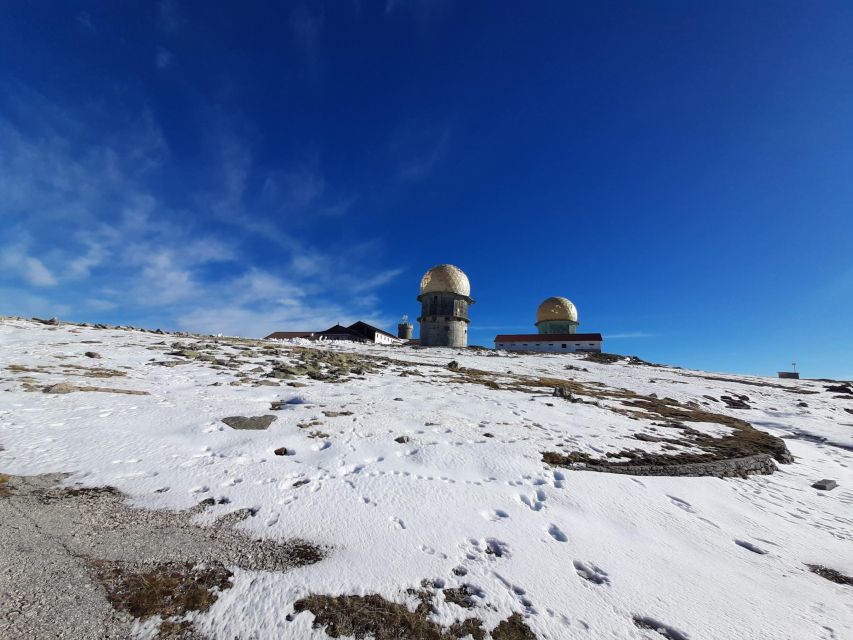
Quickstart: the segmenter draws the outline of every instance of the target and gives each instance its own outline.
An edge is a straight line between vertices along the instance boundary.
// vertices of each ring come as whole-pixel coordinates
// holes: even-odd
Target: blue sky
[[[471,342],[490,345],[495,333],[532,331],[536,305],[551,294],[570,297],[579,308],[582,331],[601,331],[607,350],[700,369],[771,374],[796,360],[806,376],[853,377],[853,4],[846,2],[563,2],[517,3],[390,0],[381,2],[225,3],[167,1],[156,3],[7,2],[0,32],[0,313],[259,336],[275,330],[313,329],[362,318],[390,329],[404,312],[416,318],[418,278],[432,265],[448,261],[466,270],[472,283]]]

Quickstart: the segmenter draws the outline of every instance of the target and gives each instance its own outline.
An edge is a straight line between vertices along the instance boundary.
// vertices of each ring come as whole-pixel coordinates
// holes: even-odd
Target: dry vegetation
[[[10,477],[4,474],[0,474],[0,498],[12,496],[12,490],[9,484]]]
[[[352,637],[361,640],[369,638],[376,640],[456,640],[470,636],[476,640],[486,640],[486,631],[478,618],[469,618],[445,628],[429,619],[433,609],[432,603],[433,593],[427,589],[409,590],[409,594],[417,597],[419,603],[413,612],[403,604],[391,602],[378,595],[356,596],[341,596],[311,595],[294,603],[294,612],[310,611],[314,616],[314,628],[323,628],[326,634],[333,638]],[[490,634],[493,640],[535,640],[536,637],[526,624],[520,614],[516,613],[500,623]]]
[[[97,577],[105,588],[108,600],[116,609],[128,612],[135,618],[147,618],[155,615],[165,618],[184,615],[191,611],[206,611],[218,598],[218,592],[230,588],[232,572],[222,566],[197,566],[191,563],[161,563],[140,571],[118,563],[96,560],[91,565]]]

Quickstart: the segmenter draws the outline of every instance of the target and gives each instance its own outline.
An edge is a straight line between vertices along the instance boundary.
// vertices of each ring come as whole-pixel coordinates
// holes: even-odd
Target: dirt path
[[[31,639],[127,639],[134,622],[157,614],[170,621],[159,628],[161,638],[199,638],[185,614],[208,608],[216,599],[217,589],[230,587],[228,566],[252,570],[282,571],[321,560],[323,551],[301,540],[282,543],[253,540],[232,526],[251,515],[246,509],[231,513],[211,527],[196,526],[191,520],[204,506],[183,512],[155,511],[131,508],[122,494],[111,488],[89,489],[61,488],[62,474],[30,477],[5,476],[0,499],[0,638]]]

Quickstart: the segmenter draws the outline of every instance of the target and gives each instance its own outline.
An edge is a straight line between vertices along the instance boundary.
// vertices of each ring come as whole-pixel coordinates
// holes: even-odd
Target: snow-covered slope
[[[853,587],[834,583],[808,569],[817,564],[853,575],[853,395],[826,389],[838,383],[709,374],[628,361],[597,363],[575,354],[522,355],[473,350],[379,347],[341,343],[319,345],[178,336],[131,330],[44,324],[0,318],[0,473],[18,476],[70,471],[69,483],[117,487],[139,508],[186,509],[209,497],[217,502],[197,517],[207,523],[235,509],[252,508],[256,514],[239,525],[260,538],[301,538],[328,548],[320,563],[280,573],[235,572],[234,583],[194,625],[212,638],[327,638],[311,612],[294,613],[292,604],[308,595],[374,594],[415,607],[413,593],[425,580],[436,593],[431,619],[445,627],[475,615],[488,631],[517,611],[538,638],[853,638]],[[766,433],[782,438],[794,460],[770,474],[743,478],[643,476],[585,470],[572,459],[625,464],[721,457],[717,442],[754,442],[748,425],[756,427],[760,448]],[[234,429],[222,422],[224,416],[276,416],[267,430]],[[468,584],[474,607],[465,609],[442,598],[440,591]],[[810,485],[823,477],[837,480],[839,488],[821,492]],[[70,383],[70,393],[43,392],[56,383]],[[569,399],[552,395],[562,384]]]

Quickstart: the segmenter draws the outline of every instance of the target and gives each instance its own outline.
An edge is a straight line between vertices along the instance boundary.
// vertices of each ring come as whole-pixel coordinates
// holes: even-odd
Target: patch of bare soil
[[[309,610],[314,616],[314,627],[323,629],[331,638],[352,637],[358,640],[401,640],[456,640],[470,636],[476,640],[484,640],[487,636],[481,620],[471,617],[445,628],[428,618],[433,610],[432,601],[433,593],[425,589],[419,591],[409,590],[410,595],[416,595],[420,603],[413,612],[406,605],[388,601],[379,595],[355,596],[341,596],[311,595],[296,602],[293,607],[296,614]],[[493,640],[535,640],[536,637],[526,624],[520,614],[516,613],[500,623],[491,633]]]
[[[218,593],[231,587],[232,572],[221,565],[201,566],[190,563],[159,563],[149,569],[139,571],[122,563],[94,560],[91,564],[99,580],[105,587],[107,598],[114,608],[128,612],[135,618],[183,616],[189,612],[207,611],[218,598]]]

